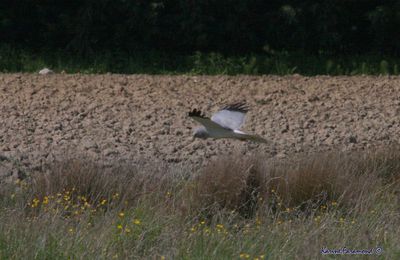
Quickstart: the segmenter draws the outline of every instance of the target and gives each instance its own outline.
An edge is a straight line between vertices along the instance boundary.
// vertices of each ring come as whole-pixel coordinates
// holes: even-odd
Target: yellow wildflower
[[[119,215],[119,217],[123,218],[125,216],[124,212],[120,212]]]
[[[224,226],[221,224],[217,224],[216,227],[218,229],[224,229]]]
[[[47,205],[49,203],[49,199],[46,195],[43,199],[43,200],[42,204]]]
[[[116,226],[118,227],[116,228],[121,230],[123,228],[121,224],[119,224]]]
[[[142,224],[140,223],[142,222],[138,219],[134,219],[133,222],[133,224],[138,225]]]
[[[39,199],[35,198],[32,200],[32,204],[31,207],[34,208],[38,206],[40,201]]]

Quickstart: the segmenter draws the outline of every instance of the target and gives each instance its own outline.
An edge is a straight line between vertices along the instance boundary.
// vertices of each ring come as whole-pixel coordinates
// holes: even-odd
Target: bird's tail
[[[242,140],[248,140],[260,143],[268,143],[268,141],[260,136],[256,135],[253,135],[247,134],[239,130],[234,130],[236,137]]]
[[[262,137],[257,135],[247,135],[247,138],[252,141],[262,143],[268,143],[268,141]]]

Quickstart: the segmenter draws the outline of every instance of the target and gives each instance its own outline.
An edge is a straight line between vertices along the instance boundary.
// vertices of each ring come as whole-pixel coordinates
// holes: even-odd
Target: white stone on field
[[[43,68],[43,69],[39,71],[40,76],[41,75],[45,75],[51,74],[55,73],[51,70],[47,68]]]

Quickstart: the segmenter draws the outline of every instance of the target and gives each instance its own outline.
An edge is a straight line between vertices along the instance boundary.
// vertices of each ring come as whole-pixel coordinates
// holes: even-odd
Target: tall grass
[[[400,211],[398,206],[400,201],[400,151],[397,147],[385,150],[372,152],[347,153],[307,154],[290,159],[266,159],[261,156],[250,156],[243,158],[238,155],[218,158],[196,172],[189,172],[184,168],[175,168],[163,165],[143,168],[139,165],[117,165],[106,167],[84,158],[63,158],[41,173],[36,173],[25,180],[10,184],[3,184],[0,188],[0,259],[115,259],[138,258],[163,259],[319,259],[326,250],[342,248],[364,250],[384,249],[379,254],[382,259],[396,259],[400,257],[399,243],[400,239]]]
[[[26,50],[18,49],[2,45],[0,49],[0,72],[36,72],[45,67],[49,67],[57,72],[76,73],[108,73],[141,74],[202,74],[213,75],[224,74],[228,75],[243,74],[259,75],[264,74],[287,75],[295,73],[308,76],[319,75],[360,75],[364,74],[377,75],[399,75],[399,69],[400,59],[393,57],[377,55],[357,55],[335,56],[324,53],[313,55],[302,53],[277,52],[261,54],[252,54],[241,56],[225,56],[218,53],[205,53],[197,52],[191,55],[171,54],[157,52],[135,53],[105,52],[83,57],[63,51],[50,51],[34,52]]]

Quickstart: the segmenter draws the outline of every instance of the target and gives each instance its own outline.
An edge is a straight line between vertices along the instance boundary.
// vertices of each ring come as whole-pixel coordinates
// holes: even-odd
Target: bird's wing
[[[192,118],[194,120],[198,122],[204,126],[209,132],[217,132],[224,128],[223,127],[217,123],[216,123],[209,119],[211,118],[205,117],[205,116],[200,110],[194,109],[192,111],[188,113],[188,116]]]
[[[243,132],[238,130],[234,130],[235,136],[235,138],[243,140],[248,140],[261,143],[268,143],[268,141],[260,136],[256,135],[253,135],[247,134]]]
[[[245,116],[249,109],[245,103],[237,103],[229,105],[228,105],[224,107],[213,115],[210,119],[215,122],[221,126],[232,130],[238,130],[243,125],[245,118]]]

